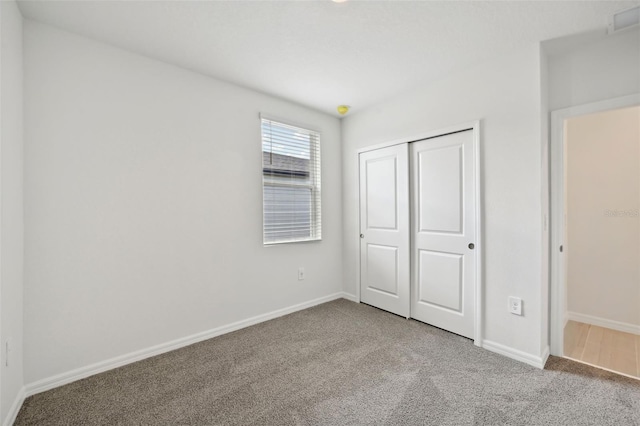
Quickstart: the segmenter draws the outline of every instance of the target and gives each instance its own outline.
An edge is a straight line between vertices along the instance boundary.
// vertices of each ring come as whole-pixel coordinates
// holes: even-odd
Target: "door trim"
[[[483,339],[483,308],[484,304],[483,279],[484,274],[483,261],[483,224],[482,220],[483,202],[482,193],[481,152],[480,145],[481,121],[477,120],[423,132],[412,137],[407,137],[365,147],[357,150],[357,154],[355,160],[358,167],[360,154],[366,152],[401,144],[409,143],[438,137],[453,133],[469,130],[473,132],[474,155],[475,159],[473,166],[474,170],[476,203],[475,207],[476,237],[474,254],[476,262],[474,317],[474,345],[481,347]],[[359,232],[361,228],[360,216],[358,212],[358,232],[354,236],[358,249],[356,275],[356,302],[361,302],[360,287],[360,261],[361,257]],[[360,194],[360,182],[358,178],[358,194]],[[358,207],[361,201],[358,195]]]
[[[565,182],[565,145],[564,124],[567,119],[579,116],[640,105],[640,93],[558,110],[551,112],[550,169],[549,193],[551,226],[550,247],[550,311],[549,315],[550,339],[550,355],[563,356],[564,328],[567,319],[566,298],[566,283],[564,278],[566,269],[566,257],[561,255],[559,249],[561,245],[567,245],[564,240],[565,230],[564,210],[565,206],[564,192]]]

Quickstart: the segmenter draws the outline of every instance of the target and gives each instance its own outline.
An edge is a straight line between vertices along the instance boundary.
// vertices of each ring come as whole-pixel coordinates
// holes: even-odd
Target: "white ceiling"
[[[50,1],[20,1],[20,7],[25,17],[46,23],[97,39],[113,45],[227,81],[287,99],[336,115],[336,106],[343,103],[351,105],[354,113],[423,82],[440,78],[455,70],[531,43],[595,29],[605,31],[607,16],[612,12],[639,4],[635,1],[353,1],[339,4],[328,0],[320,1]]]

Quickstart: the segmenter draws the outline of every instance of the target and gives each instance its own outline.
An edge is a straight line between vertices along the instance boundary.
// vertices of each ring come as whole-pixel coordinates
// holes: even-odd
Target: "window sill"
[[[265,247],[274,246],[285,244],[302,243],[309,243],[322,241],[322,238],[309,238],[311,239],[297,240],[287,240],[272,242],[263,242],[263,246]]]

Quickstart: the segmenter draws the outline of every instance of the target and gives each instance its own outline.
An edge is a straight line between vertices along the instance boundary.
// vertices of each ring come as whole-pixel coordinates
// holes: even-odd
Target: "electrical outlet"
[[[508,300],[508,308],[509,312],[515,315],[522,315],[522,299],[517,297],[509,297]]]
[[[301,281],[305,279],[305,271],[303,267],[299,267],[298,272],[298,280]]]

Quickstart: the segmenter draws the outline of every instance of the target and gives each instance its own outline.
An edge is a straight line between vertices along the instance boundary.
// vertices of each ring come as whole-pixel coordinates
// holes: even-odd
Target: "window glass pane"
[[[320,156],[319,133],[312,131],[262,118],[263,197],[264,243],[288,242],[321,239],[320,187]]]
[[[311,217],[312,209],[311,202],[312,198],[311,193],[311,189],[303,187],[293,187],[264,185],[264,220],[265,242],[273,242],[281,240],[307,239],[311,237]]]

